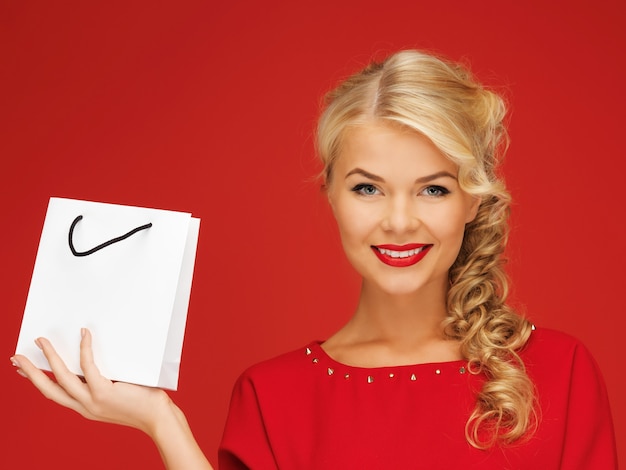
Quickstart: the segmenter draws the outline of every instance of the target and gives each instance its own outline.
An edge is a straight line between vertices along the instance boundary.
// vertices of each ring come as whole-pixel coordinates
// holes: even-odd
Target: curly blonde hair
[[[346,129],[374,121],[396,123],[425,135],[449,158],[458,165],[458,182],[464,191],[480,198],[481,202],[475,219],[466,226],[464,239],[458,257],[449,272],[450,287],[447,296],[448,316],[443,325],[445,336],[458,341],[471,373],[483,373],[487,379],[477,397],[476,407],[466,423],[466,439],[476,448],[487,448],[499,443],[510,444],[529,436],[537,422],[534,387],[517,352],[526,344],[532,329],[531,324],[507,305],[508,283],[503,266],[503,253],[508,236],[509,194],[496,171],[500,159],[507,147],[508,139],[504,122],[506,107],[503,99],[477,82],[467,68],[434,55],[412,50],[395,53],[382,62],[375,62],[345,80],[325,97],[325,108],[318,122],[317,150],[324,166],[323,175],[326,182],[331,181],[334,162],[340,153]]]

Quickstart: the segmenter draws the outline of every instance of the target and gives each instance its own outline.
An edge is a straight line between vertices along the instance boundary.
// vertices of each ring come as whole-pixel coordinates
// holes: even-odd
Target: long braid
[[[475,447],[482,448],[491,446],[498,441],[510,444],[529,434],[536,423],[534,385],[526,373],[524,365],[516,352],[525,345],[531,333],[532,326],[527,320],[517,314],[505,303],[508,292],[508,282],[503,267],[503,253],[508,233],[507,219],[509,198],[503,190],[500,195],[492,195],[482,203],[475,220],[467,226],[463,246],[449,274],[451,286],[447,295],[449,316],[445,323],[445,332],[449,337],[459,341],[463,357],[469,361],[471,373],[485,373],[487,380],[479,393],[476,407],[469,419],[466,429],[467,440]]]

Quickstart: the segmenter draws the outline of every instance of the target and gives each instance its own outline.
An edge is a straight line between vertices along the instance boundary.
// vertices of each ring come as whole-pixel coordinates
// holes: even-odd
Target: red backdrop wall
[[[315,2],[87,2],[3,1],[0,5],[0,129],[2,237],[1,249],[3,315],[0,342],[7,361],[1,369],[4,437],[0,457],[2,468],[160,468],[160,459],[151,442],[137,431],[88,421],[41,398],[28,382],[16,375],[8,360],[14,351],[48,199],[55,196],[191,211],[202,223],[179,388],[172,396],[187,414],[203,449],[214,460],[234,379],[247,365],[328,335],[350,317],[359,283],[344,258],[329,210],[312,177],[318,171],[311,139],[321,95],[338,80],[373,58],[404,47],[426,48],[469,63],[479,77],[511,97],[511,146],[505,170],[515,200],[510,255],[514,302],[538,325],[559,328],[582,339],[596,357],[608,384],[622,462],[626,459],[626,389],[621,358],[624,326],[624,133],[626,38],[624,2],[587,0],[575,2],[450,1],[342,2],[319,0]]]

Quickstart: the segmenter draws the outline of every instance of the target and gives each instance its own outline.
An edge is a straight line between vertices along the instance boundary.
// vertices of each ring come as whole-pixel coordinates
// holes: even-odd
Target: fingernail
[[[39,349],[43,349],[39,338],[38,338],[34,341],[35,343]]]
[[[81,328],[81,337],[84,337],[86,333],[86,329],[85,328]]]
[[[27,376],[20,368],[20,367],[19,363],[15,357],[11,357],[10,359],[13,366],[17,368],[16,371],[17,373],[23,377],[27,377]]]

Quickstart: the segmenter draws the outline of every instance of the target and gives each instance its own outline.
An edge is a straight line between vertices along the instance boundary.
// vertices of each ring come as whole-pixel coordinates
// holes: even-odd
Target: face
[[[338,226],[343,246],[349,260],[363,278],[365,286],[374,286],[390,294],[409,294],[425,288],[445,289],[448,281],[448,270],[456,259],[462,243],[465,225],[476,216],[479,200],[461,190],[457,180],[458,166],[443,155],[430,140],[416,132],[385,124],[371,124],[350,129],[344,140],[342,150],[333,167],[332,180],[328,187],[328,195]]]

